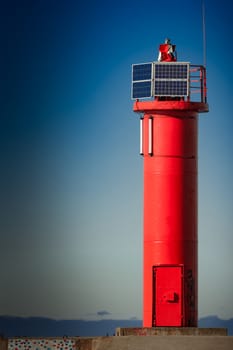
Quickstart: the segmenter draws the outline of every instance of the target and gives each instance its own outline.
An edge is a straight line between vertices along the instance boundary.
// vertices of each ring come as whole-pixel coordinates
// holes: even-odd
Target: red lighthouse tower
[[[197,267],[197,157],[198,113],[208,112],[208,106],[206,96],[206,74],[204,66],[192,65],[188,62],[178,62],[175,57],[174,60],[136,64],[132,65],[132,98],[136,100],[133,107],[134,112],[141,113],[140,126],[140,152],[144,159],[144,220],[143,249],[144,253],[143,262],[143,327],[158,327],[162,326],[181,327],[197,327],[197,278],[198,274]]]

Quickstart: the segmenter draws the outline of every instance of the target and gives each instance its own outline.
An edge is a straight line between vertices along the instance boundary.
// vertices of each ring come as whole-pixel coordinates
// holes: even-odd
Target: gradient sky
[[[0,255],[0,314],[22,316],[46,316],[60,319],[98,318],[98,311],[106,311],[106,318],[142,318],[142,250],[143,160],[139,155],[139,117],[132,112],[132,102],[130,98],[131,64],[157,60],[158,46],[168,36],[177,46],[179,60],[203,64],[201,0],[150,0],[87,1],[64,0],[21,0],[17,1],[1,1],[0,36],[1,47],[0,130],[1,182]],[[233,164],[232,160],[233,140],[232,98],[231,93],[233,77],[232,62],[232,23],[233,3],[229,0],[216,1],[206,0],[207,68],[208,100],[211,112],[200,116],[199,129],[199,317],[216,314],[223,319],[233,317],[233,235],[232,228],[233,206]]]

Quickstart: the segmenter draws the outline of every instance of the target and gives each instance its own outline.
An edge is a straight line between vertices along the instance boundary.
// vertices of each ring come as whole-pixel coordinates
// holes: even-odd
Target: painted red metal
[[[153,304],[153,325],[160,326],[168,326],[172,325],[178,327],[182,326],[183,320],[183,306],[182,302],[183,298],[183,266],[176,266],[162,265],[154,267],[153,272],[153,288],[155,297]]]
[[[170,46],[169,44],[162,44],[159,46],[159,50],[161,53],[161,61],[165,62],[169,62],[176,61],[176,58],[168,54],[168,53]],[[173,51],[175,51],[176,45],[172,45]]]
[[[162,326],[197,326],[197,134],[198,112],[208,112],[208,105],[203,103],[184,101],[135,101],[134,112],[144,112],[142,123],[142,152],[144,156],[144,249],[143,314],[143,327]]]

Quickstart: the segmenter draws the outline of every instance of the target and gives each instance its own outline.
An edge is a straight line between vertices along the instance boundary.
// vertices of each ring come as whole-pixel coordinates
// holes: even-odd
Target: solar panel
[[[189,92],[189,63],[185,62],[155,62],[151,63],[136,64],[132,66],[132,99],[143,98],[148,98],[156,96],[179,97],[188,96]]]
[[[150,98],[152,95],[152,63],[146,63],[144,64],[136,64],[132,66],[132,97],[133,99],[140,98]]]
[[[162,79],[160,78],[167,79],[187,79],[188,75],[188,68],[187,64],[166,64],[168,63],[162,64],[163,63],[156,64],[155,62],[155,79]]]
[[[137,64],[133,65],[133,81],[150,80],[152,79],[152,63],[147,63],[145,64]]]
[[[187,81],[155,81],[154,91],[154,95],[157,96],[186,96],[187,94],[187,90],[188,86]]]
[[[188,95],[188,90],[189,68],[189,63],[184,62],[182,63],[171,63],[154,63],[154,88],[153,93],[154,91],[154,96],[167,96],[171,97],[176,96],[180,97]]]
[[[142,98],[151,97],[152,93],[151,92],[151,81],[145,81],[143,82],[134,82],[133,81],[132,98]]]

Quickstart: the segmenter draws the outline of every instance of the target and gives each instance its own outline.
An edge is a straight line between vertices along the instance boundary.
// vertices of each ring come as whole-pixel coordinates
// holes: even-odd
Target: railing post
[[[200,81],[201,95],[201,101],[203,104],[204,98],[204,92],[203,77],[203,67],[200,67]]]

